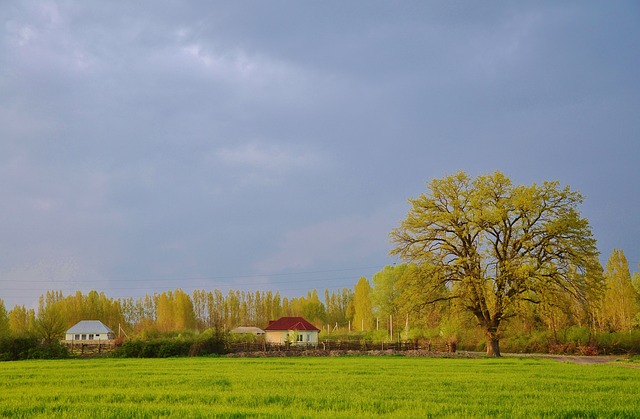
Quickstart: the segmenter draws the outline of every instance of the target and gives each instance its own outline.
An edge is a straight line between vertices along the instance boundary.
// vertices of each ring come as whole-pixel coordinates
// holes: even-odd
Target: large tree
[[[485,331],[488,355],[500,356],[499,341],[502,321],[513,316],[524,302],[552,302],[557,294],[569,295],[579,300],[587,299],[590,291],[600,286],[602,280],[597,259],[598,254],[588,221],[580,216],[577,207],[584,200],[580,194],[554,181],[528,186],[514,185],[509,178],[499,172],[471,179],[465,172],[433,180],[428,185],[428,193],[409,200],[411,207],[406,219],[389,234],[396,247],[391,251],[404,260],[423,264],[430,275],[426,282],[435,292],[426,296],[426,304],[447,299],[456,299],[475,316]],[[443,295],[440,291],[445,284],[451,292]]]

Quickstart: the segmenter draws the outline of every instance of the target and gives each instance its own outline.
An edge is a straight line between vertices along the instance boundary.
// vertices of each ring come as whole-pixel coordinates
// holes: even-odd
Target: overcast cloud
[[[52,288],[68,293],[98,289],[113,297],[137,296],[167,289],[272,289],[293,297],[312,289],[352,287],[361,275],[369,277],[393,260],[387,234],[407,214],[407,199],[421,194],[428,180],[464,170],[474,176],[500,170],[519,183],[559,180],[587,196],[581,212],[590,220],[605,262],[614,247],[624,250],[633,271],[640,262],[640,116],[640,7],[637,1],[457,2],[137,1],[11,0],[0,3],[0,296],[10,309],[14,304],[34,305],[39,295]]]

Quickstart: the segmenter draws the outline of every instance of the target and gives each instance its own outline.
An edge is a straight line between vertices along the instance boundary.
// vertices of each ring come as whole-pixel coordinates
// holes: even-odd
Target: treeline
[[[424,287],[424,277],[430,273],[425,267],[411,264],[385,267],[370,279],[362,277],[353,289],[325,290],[321,298],[316,289],[298,298],[283,297],[277,292],[232,290],[227,292],[199,290],[189,294],[180,289],[133,298],[114,299],[96,291],[65,296],[61,291],[50,291],[41,296],[37,310],[17,306],[8,311],[0,298],[0,341],[13,342],[17,339],[37,339],[49,345],[55,344],[69,327],[81,320],[99,319],[117,333],[121,329],[130,337],[152,338],[189,332],[197,334],[209,330],[227,332],[238,326],[266,327],[269,321],[284,316],[303,316],[322,330],[324,339],[339,335],[373,338],[380,340],[414,340],[434,338],[456,340],[460,349],[483,350],[484,336],[473,317],[453,300],[446,299],[450,290],[445,287],[437,289]],[[501,332],[505,351],[526,352],[640,352],[640,274],[631,274],[623,251],[615,249],[602,272],[603,282],[582,299],[560,294],[540,304],[524,304],[515,310]]]
[[[210,291],[196,290],[190,295],[180,289],[134,298],[115,299],[107,297],[103,292],[91,291],[85,295],[79,291],[66,297],[61,291],[50,291],[40,297],[38,310],[28,309],[24,306],[16,306],[8,312],[0,298],[0,336],[28,337],[39,336],[48,341],[58,340],[65,331],[80,320],[98,319],[117,332],[122,329],[126,334],[141,335],[152,335],[178,333],[188,331],[203,331],[209,329],[228,331],[238,326],[254,325],[265,327],[269,321],[284,316],[302,316],[320,327],[328,322],[345,328],[352,317],[353,291],[345,288],[336,292],[325,290],[324,301],[320,300],[317,290],[309,291],[305,296],[294,298],[281,297],[279,292],[263,291],[250,292],[230,290],[226,295],[218,290]]]

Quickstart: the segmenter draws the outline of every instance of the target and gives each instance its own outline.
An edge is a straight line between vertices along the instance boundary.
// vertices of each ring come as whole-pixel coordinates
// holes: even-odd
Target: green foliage
[[[614,249],[607,262],[605,274],[605,281],[606,289],[603,297],[602,306],[601,327],[606,330],[611,331],[629,331],[633,327],[635,318],[640,313],[638,305],[638,294],[633,284],[627,260],[622,250]]]
[[[354,287],[353,308],[353,320],[352,327],[354,330],[365,331],[369,331],[373,329],[374,320],[371,296],[372,289],[368,280],[363,276]]]
[[[226,344],[226,335],[219,331],[210,329],[198,335],[190,335],[171,337],[158,337],[146,340],[138,339],[131,339],[127,340],[117,349],[112,354],[113,357],[135,358],[165,358],[174,357],[197,356],[216,354],[221,354],[225,352]]]
[[[191,356],[197,356],[217,354],[225,354],[228,335],[217,329],[208,329],[196,337],[190,349],[189,354]]]
[[[401,297],[402,291],[400,284],[400,279],[408,268],[405,264],[397,266],[385,266],[382,271],[375,274],[372,279],[373,287],[371,296],[372,302],[375,308],[376,315],[386,318],[390,315],[398,315],[400,306],[402,303]]]
[[[28,309],[24,306],[16,306],[8,313],[10,335],[14,337],[28,337],[34,335],[35,323],[35,311],[32,309]]]
[[[46,302],[44,298],[40,298],[38,313],[35,322],[35,328],[37,335],[50,345],[62,338],[67,326],[62,314],[60,308],[56,302],[49,299],[51,298],[48,294]]]
[[[5,361],[27,359],[29,358],[28,354],[32,349],[37,347],[38,343],[38,340],[34,338],[2,338],[0,341],[0,360]]]
[[[69,353],[67,348],[63,345],[58,342],[53,342],[51,343],[44,343],[36,346],[29,351],[28,359],[63,359],[69,357]]]
[[[580,355],[608,355],[636,354],[640,353],[640,330],[633,330],[629,332],[596,332],[588,327],[574,325],[560,329],[554,334],[550,329],[535,329],[529,332],[514,330],[505,333],[502,340],[502,345],[505,351],[511,353],[550,353]],[[468,346],[468,341],[463,341],[463,346]]]
[[[640,354],[640,330],[636,329],[629,332],[604,333],[596,335],[595,340],[600,353],[605,354]]]
[[[33,359],[56,359],[67,358],[69,355],[66,347],[57,342],[43,343],[38,339],[34,337],[6,337],[0,339],[0,361],[11,361]]]
[[[320,326],[326,322],[326,312],[324,304],[320,300],[316,289],[308,291],[306,297],[294,298],[290,300],[290,308],[293,313],[299,313],[298,315],[302,316],[312,323]]]
[[[195,329],[196,321],[193,303],[189,295],[180,289],[173,291],[168,291],[156,296],[155,300],[156,316],[156,325],[159,331],[163,332],[178,331],[187,331]]]
[[[617,363],[587,366],[528,358],[480,359],[448,359],[393,357],[332,357],[315,358],[228,359],[224,358],[140,359],[105,359],[1,363],[0,417],[270,417],[320,417],[343,418],[366,417],[495,417],[499,418],[526,417],[640,417],[640,376],[636,370]]]
[[[499,340],[503,320],[513,317],[524,302],[553,302],[560,296],[571,295],[576,301],[585,301],[601,288],[602,280],[596,245],[588,221],[580,216],[577,208],[584,198],[568,187],[561,187],[558,182],[545,182],[541,185],[521,186],[513,185],[510,179],[499,172],[472,179],[462,171],[454,175],[431,181],[428,185],[429,192],[409,201],[412,206],[405,220],[391,232],[391,238],[396,246],[392,253],[409,262],[420,263],[429,268],[412,292],[423,295],[425,304],[446,300],[459,300],[462,306],[474,315],[486,331],[488,355],[499,355]],[[446,285],[450,293],[442,295],[442,287]]]
[[[347,288],[343,288],[337,292],[330,292],[329,290],[325,290],[325,303],[327,322],[332,328],[339,327],[347,327],[348,323],[352,319],[349,314],[349,308],[352,304],[353,296],[353,291]]]
[[[505,352],[512,353],[547,353],[553,336],[549,330],[537,330],[529,334],[512,333],[506,335],[501,341],[502,348]]]
[[[4,337],[9,336],[10,332],[9,324],[9,320],[8,313],[5,307],[4,302],[0,297],[0,338]]]

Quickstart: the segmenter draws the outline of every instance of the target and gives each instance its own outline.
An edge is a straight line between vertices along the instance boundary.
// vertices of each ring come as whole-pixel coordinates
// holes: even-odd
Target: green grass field
[[[640,417],[640,369],[626,367],[618,363],[599,365],[579,365],[540,359],[522,358],[491,359],[380,357],[334,357],[330,358],[258,358],[92,359],[88,360],[26,361],[0,363],[0,417],[226,417],[531,417]]]

